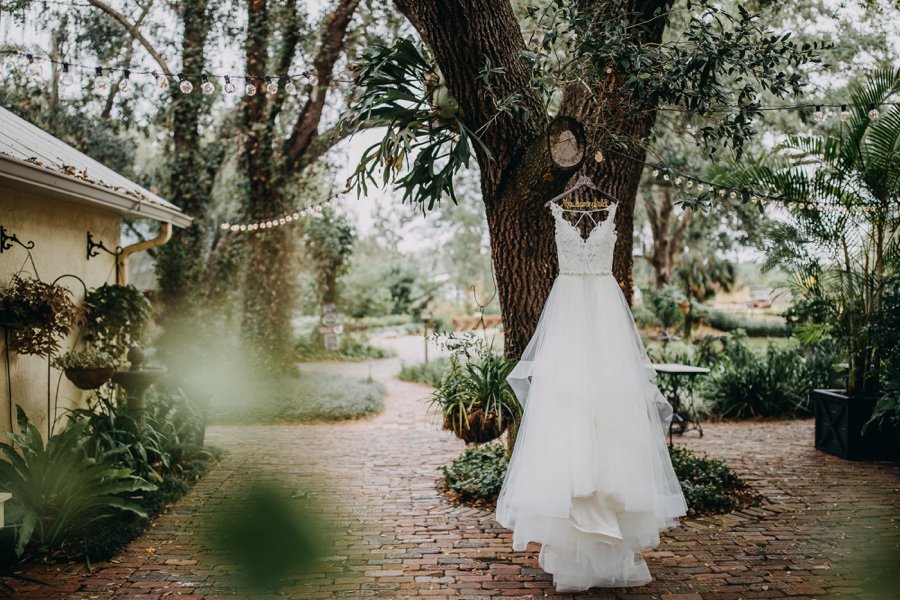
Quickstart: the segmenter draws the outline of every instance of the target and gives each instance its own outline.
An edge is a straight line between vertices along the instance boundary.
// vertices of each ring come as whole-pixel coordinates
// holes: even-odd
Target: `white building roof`
[[[46,194],[67,200],[99,206],[129,216],[167,222],[179,227],[189,227],[192,219],[174,205],[0,106],[0,182],[19,188],[37,188]]]

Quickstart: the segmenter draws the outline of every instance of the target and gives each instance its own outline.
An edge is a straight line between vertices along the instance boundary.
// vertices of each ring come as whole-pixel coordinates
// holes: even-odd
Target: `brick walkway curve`
[[[390,359],[366,364],[322,364],[303,367],[365,376],[370,373],[387,384],[386,410],[370,419],[326,425],[218,426],[209,428],[208,441],[227,450],[226,458],[183,499],[113,561],[97,565],[89,576],[82,565],[49,565],[33,567],[25,574],[53,585],[16,584],[15,598],[127,599],[192,598],[282,598],[383,597],[492,598],[573,597],[554,595],[551,577],[537,567],[537,543],[524,552],[511,552],[510,533],[497,525],[490,512],[452,506],[434,489],[439,465],[448,463],[464,447],[425,413],[426,386],[397,381],[398,360]],[[900,568],[900,465],[851,463],[818,453],[812,447],[812,420],[804,421],[706,425],[704,438],[687,437],[685,444],[726,460],[770,500],[759,508],[722,516],[684,521],[682,528],[664,535],[660,547],[646,555],[655,580],[645,587],[614,590],[592,590],[574,597],[681,600],[772,598],[877,598],[900,597],[865,591],[872,561]],[[294,489],[306,489],[315,480],[319,500],[327,504],[340,535],[319,576],[287,585],[273,595],[235,591],[221,557],[201,542],[204,525],[210,515],[224,509],[235,489],[261,471]]]

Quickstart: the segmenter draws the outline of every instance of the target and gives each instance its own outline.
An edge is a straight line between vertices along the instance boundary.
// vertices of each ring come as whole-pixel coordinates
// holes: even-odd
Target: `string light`
[[[874,121],[879,118],[880,114],[877,108],[874,104],[870,104],[869,107],[868,113],[867,113],[870,120]]]
[[[847,109],[847,105],[842,103],[840,111],[840,120],[843,122],[847,122],[850,118],[850,113]]]
[[[133,89],[133,85],[130,79],[130,71],[126,69],[123,73],[123,77],[118,85],[118,89],[123,92],[128,92]]]
[[[266,87],[265,85],[266,93],[271,96],[278,94],[278,85],[277,81],[271,77],[267,77],[266,80]]]
[[[35,60],[35,57],[31,54],[27,54],[28,63],[27,70],[29,75],[35,79],[39,79],[43,77],[43,68],[40,62]]]
[[[247,96],[254,96],[257,92],[256,86],[253,82],[248,80],[249,81],[245,84],[244,91]]]
[[[286,77],[286,81],[284,87],[285,92],[289,94],[294,94],[298,91],[292,79]]]
[[[302,209],[294,211],[266,219],[247,223],[240,223],[224,222],[219,225],[221,230],[234,233],[251,232],[272,229],[300,221],[301,217],[323,212],[328,204],[340,196],[340,194],[336,194],[315,204],[309,205]]]
[[[209,95],[215,92],[215,87],[213,83],[209,80],[207,75],[203,74],[201,77],[201,90],[205,95]]]
[[[825,119],[825,115],[822,111],[822,107],[821,105],[817,105],[815,109],[814,118],[815,122],[821,122]]]
[[[62,75],[60,79],[60,84],[67,87],[71,86],[75,83],[74,78],[69,68],[69,63],[64,61]]]
[[[231,94],[235,92],[236,88],[231,79],[227,74],[224,78],[225,83],[223,87],[225,92],[228,94]]]
[[[159,90],[166,90],[169,86],[169,82],[167,76],[161,75],[154,70],[152,74],[155,80],[155,84]]]
[[[109,78],[104,75],[102,67],[97,66],[95,71],[96,75],[94,82],[94,90],[100,93],[105,93],[109,90],[110,86],[110,82]]]
[[[193,90],[193,85],[191,81],[182,73],[178,73],[179,84],[179,88],[182,93],[186,94],[190,94]]]

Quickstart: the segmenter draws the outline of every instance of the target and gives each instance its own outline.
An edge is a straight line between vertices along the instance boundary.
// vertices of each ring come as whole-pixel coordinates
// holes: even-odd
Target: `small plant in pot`
[[[430,404],[440,410],[443,417],[443,427],[470,444],[483,443],[496,439],[521,415],[521,407],[506,379],[515,363],[493,352],[485,340],[473,335],[460,338],[449,336],[444,346],[451,351],[450,367],[431,397]]]
[[[88,292],[85,301],[87,314],[84,338],[90,344],[110,354],[121,356],[131,347],[139,344],[151,314],[151,307],[145,295],[138,289],[131,285],[105,284]]]
[[[87,349],[83,351],[71,351],[57,358],[53,362],[54,366],[64,371],[67,378],[78,388],[84,390],[97,389],[110,380],[115,373],[119,365],[119,361],[116,356],[102,350]]]
[[[73,301],[71,293],[67,288],[15,274],[6,287],[0,289],[0,325],[9,330],[9,344],[11,349],[21,354],[51,356],[59,351],[61,339],[66,337],[79,317],[80,311]]]

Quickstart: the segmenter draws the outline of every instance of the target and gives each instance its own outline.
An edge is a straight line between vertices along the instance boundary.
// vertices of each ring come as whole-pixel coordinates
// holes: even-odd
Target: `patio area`
[[[276,426],[211,426],[206,440],[226,450],[225,458],[185,497],[115,560],[95,565],[91,575],[82,564],[37,566],[22,574],[48,585],[14,582],[15,598],[29,599],[221,598],[436,597],[440,598],[557,597],[551,578],[537,566],[537,543],[526,552],[512,552],[510,534],[494,522],[492,512],[451,505],[435,488],[439,465],[447,464],[464,445],[426,416],[424,400],[431,388],[397,380],[398,358],[368,362],[308,364],[304,369],[373,377],[387,385],[386,410],[373,418],[333,424]],[[847,462],[815,451],[812,446],[813,420],[708,424],[701,440],[693,433],[678,442],[725,460],[768,499],[760,507],[721,516],[684,520],[681,528],[665,534],[659,547],[646,555],[655,580],[644,588],[593,590],[575,596],[587,598],[658,598],[670,600],[761,598],[884,597],[869,594],[866,578],[895,558],[900,535],[900,465]],[[219,551],[205,544],[205,529],[218,512],[233,510],[232,496],[260,474],[298,491],[314,489],[338,533],[333,549],[316,576],[289,583],[271,595],[239,590]]]

